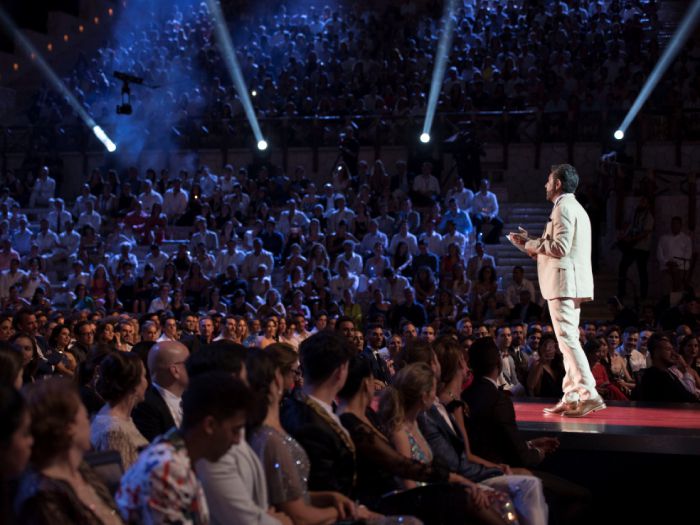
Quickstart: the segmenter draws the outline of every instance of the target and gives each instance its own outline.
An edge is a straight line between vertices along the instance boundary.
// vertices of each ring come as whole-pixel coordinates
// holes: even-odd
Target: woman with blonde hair
[[[391,441],[398,453],[409,459],[425,464],[433,463],[433,453],[428,442],[419,428],[418,417],[432,406],[436,397],[437,381],[436,375],[431,366],[424,363],[412,363],[401,369],[394,378],[392,386],[385,389],[380,400],[379,417],[384,422]],[[477,484],[461,476],[455,474],[459,483],[465,485],[469,498],[465,505],[469,517],[479,522],[493,524],[518,523],[512,503],[506,494]],[[408,489],[426,485],[427,483],[404,479],[403,486]]]

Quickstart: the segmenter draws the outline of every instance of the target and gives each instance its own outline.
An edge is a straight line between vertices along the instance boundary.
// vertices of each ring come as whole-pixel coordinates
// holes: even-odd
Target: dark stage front
[[[542,464],[542,468],[589,488],[593,494],[594,508],[594,521],[595,525],[663,522],[668,524],[698,522],[700,513],[695,505],[698,497],[698,474],[700,470],[700,407],[688,405],[654,405],[634,403],[611,403],[606,410],[578,419],[546,415],[541,410],[554,402],[540,399],[515,401],[515,406],[519,428],[529,437],[557,436],[561,443],[560,449]]]

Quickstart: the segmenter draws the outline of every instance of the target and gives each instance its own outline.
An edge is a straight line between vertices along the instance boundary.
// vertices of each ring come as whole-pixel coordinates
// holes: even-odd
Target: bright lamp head
[[[422,143],[426,144],[430,141],[430,137],[431,138],[429,134],[425,132],[424,132],[420,135],[419,139]]]
[[[614,138],[617,140],[622,140],[624,137],[624,132],[620,129],[619,129],[614,132]]]
[[[268,147],[268,143],[264,140],[260,140],[257,144],[257,148],[261,151],[265,151]]]

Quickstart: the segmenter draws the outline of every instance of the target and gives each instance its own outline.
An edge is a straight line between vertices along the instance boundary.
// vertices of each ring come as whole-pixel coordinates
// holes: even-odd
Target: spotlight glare
[[[423,132],[420,136],[420,141],[425,144],[426,144],[430,141],[431,137],[430,136],[427,132]]]
[[[614,138],[617,140],[622,140],[624,137],[624,132],[620,129],[619,129],[614,132]]]
[[[116,146],[110,139],[100,126],[96,125],[91,129],[95,135],[106,148],[110,153],[116,151]]]
[[[251,92],[251,96],[254,97],[258,96],[257,95],[257,91],[256,90],[252,90]]]
[[[260,151],[264,151],[267,149],[268,145],[268,143],[264,140],[259,140],[257,144],[257,146]]]
[[[683,18],[671,39],[666,46],[662,54],[623,120],[618,130],[619,131],[627,130],[671,64],[684,45],[689,36],[691,35],[694,27],[700,15],[700,1],[691,2]],[[622,137],[618,138],[616,132],[614,137],[620,141]]]

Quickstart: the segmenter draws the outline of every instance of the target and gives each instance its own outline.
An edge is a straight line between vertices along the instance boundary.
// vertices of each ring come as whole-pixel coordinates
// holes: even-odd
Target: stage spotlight
[[[625,135],[623,131],[620,129],[619,129],[614,132],[614,138],[617,140],[621,140],[623,139]]]
[[[0,24],[13,36],[19,47],[28,57],[32,57],[39,70],[56,91],[60,93],[75,112],[81,119],[95,134],[108,150],[112,152],[116,150],[116,146],[109,138],[66,86],[47,62],[25,35],[19,30],[14,22],[8,14],[0,7]],[[17,65],[16,70],[20,67]]]
[[[257,96],[257,91],[253,89],[249,91],[246,85],[236,54],[227,25],[219,4],[218,0],[207,0],[207,4],[213,21],[217,42],[220,52],[233,83],[248,120],[260,151],[264,151],[267,147],[267,143],[264,139],[259,123],[255,114],[255,110],[251,98]]]
[[[429,134],[425,132],[421,134],[419,138],[420,142],[427,144],[430,140],[431,138]]]
[[[683,46],[685,42],[691,33],[697,19],[700,14],[700,1],[695,0],[691,4],[672,38],[669,42],[646,82],[640,91],[633,104],[627,113],[618,131],[624,134],[651,94],[656,86]],[[616,132],[615,138],[618,138]]]
[[[116,151],[116,146],[110,139],[100,126],[96,125],[91,129],[95,135],[106,148],[110,153]]]
[[[434,60],[434,66],[428,100],[426,113],[423,125],[423,132],[420,138],[421,142],[427,143],[429,139],[429,134],[431,129],[438,103],[439,96],[442,88],[446,66],[449,59],[449,54],[451,47],[456,20],[456,0],[448,0],[445,4],[444,11],[442,17],[442,32]],[[428,140],[423,140],[426,136]]]

